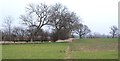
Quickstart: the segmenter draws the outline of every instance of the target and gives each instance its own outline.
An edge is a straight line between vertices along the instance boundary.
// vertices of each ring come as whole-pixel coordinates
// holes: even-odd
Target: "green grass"
[[[16,44],[12,45],[3,45],[3,60],[4,58],[7,59],[21,59],[19,58],[26,59],[44,59],[42,58],[47,59],[61,59],[65,57],[65,56],[64,52],[60,52],[63,51],[66,49],[67,45],[66,43],[47,43],[45,44],[23,44],[19,45],[21,44],[17,45]]]
[[[111,39],[104,38],[100,39],[99,39],[95,38],[97,39],[84,39],[76,41],[75,42],[71,44],[71,49],[73,50],[71,56],[72,54],[73,59],[79,59],[77,58],[86,59],[117,59],[118,57],[118,40],[116,39],[109,38]]]
[[[72,43],[52,43],[36,44],[14,44],[6,45],[2,45],[2,58],[5,59],[65,59],[67,55],[66,54],[66,50],[69,45],[71,49],[70,53],[72,54],[70,54],[72,59],[117,59],[118,57],[118,48],[117,50],[118,46],[117,47],[118,43],[117,39],[115,39],[109,38],[111,39],[103,38],[99,39],[101,38],[98,39],[79,39],[75,41]]]
[[[2,45],[0,43],[0,61],[2,58]]]

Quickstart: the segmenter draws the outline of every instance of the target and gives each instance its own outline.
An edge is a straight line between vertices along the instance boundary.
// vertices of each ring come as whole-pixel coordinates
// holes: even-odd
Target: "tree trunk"
[[[79,38],[82,38],[82,35],[80,33]]]
[[[113,34],[112,38],[114,38],[115,35]]]

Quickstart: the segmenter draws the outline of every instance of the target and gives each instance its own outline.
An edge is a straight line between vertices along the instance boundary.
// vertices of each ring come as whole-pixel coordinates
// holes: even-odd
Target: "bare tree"
[[[19,17],[23,20],[23,24],[26,24],[28,27],[33,28],[35,29],[32,31],[32,34],[33,38],[31,40],[35,37],[33,36],[36,35],[39,30],[42,29],[43,26],[48,24],[49,20],[48,21],[49,13],[49,7],[48,6],[44,4],[40,4],[39,6],[39,4],[35,5],[33,4],[29,4],[27,8],[26,6],[27,11],[27,15],[22,15]]]
[[[25,15],[21,15],[20,17],[23,21],[23,23],[27,25],[30,29],[33,29],[31,35],[32,33],[32,37],[31,40],[35,38],[33,37],[38,34],[36,33],[40,33],[38,31],[42,29],[43,26],[48,25],[52,26],[54,30],[54,34],[56,34],[56,37],[54,38],[59,39],[63,38],[64,39],[69,37],[71,32],[74,26],[73,26],[75,22],[77,22],[79,19],[74,12],[67,11],[69,10],[64,6],[60,4],[56,4],[54,5],[48,6],[44,4],[39,4],[41,5],[35,4],[37,5],[31,4],[27,7],[26,6],[27,10],[27,14]],[[69,36],[67,37],[60,37],[63,36],[64,33],[66,35],[64,36]]]
[[[14,27],[12,33],[18,36],[24,36],[25,32],[24,32],[23,28],[19,27]]]
[[[2,41],[2,31],[0,29],[0,41]]]
[[[73,27],[74,22],[77,22],[78,20],[78,18],[74,12],[69,12],[67,8],[64,6],[58,3],[54,4],[56,5],[51,6],[50,17],[49,16],[50,23],[48,23],[52,26],[53,26],[54,30],[53,34],[55,35],[53,35],[55,39],[56,38],[55,40],[60,39],[64,39],[70,37],[69,36],[69,33],[71,33],[71,31]],[[66,37],[64,38],[63,35],[64,33],[64,36],[68,36],[68,37]]]
[[[11,40],[11,34],[12,26],[13,18],[9,16],[4,18],[4,22],[3,26],[5,27],[6,33],[8,33],[8,38],[10,42]]]
[[[26,30],[24,28],[20,27],[14,27],[12,31],[12,35],[14,35],[15,39],[18,38],[20,40],[24,40],[24,37],[28,36],[26,34]]]
[[[111,30],[110,33],[112,36],[113,39],[118,33],[118,28],[115,26],[110,27]]]
[[[75,28],[73,32],[79,35],[79,38],[83,38],[81,37],[83,36],[91,32],[91,31],[88,27],[87,25],[79,24],[81,23],[76,23]]]

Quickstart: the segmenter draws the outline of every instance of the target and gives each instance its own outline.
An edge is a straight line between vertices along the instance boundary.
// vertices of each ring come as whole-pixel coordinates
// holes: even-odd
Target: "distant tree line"
[[[114,25],[110,27],[110,33],[109,31],[110,35],[108,35],[97,33],[90,34],[92,33],[90,33],[85,36],[85,38],[119,38],[120,36],[120,34],[119,34],[117,26]]]
[[[4,26],[5,29],[1,31],[2,33],[2,40],[5,41],[15,41],[13,42],[20,41],[24,41],[28,42],[33,41],[31,42],[35,41],[39,41],[43,42],[44,41],[48,41],[50,40],[54,42],[60,39],[62,40],[67,39],[71,37],[74,37],[74,33],[80,36],[78,37],[81,38],[82,38],[90,33],[91,31],[88,27],[88,26],[81,23],[80,24],[81,19],[76,15],[76,13],[69,11],[68,8],[59,3],[57,3],[53,5],[47,6],[49,5],[44,4],[40,3],[42,4],[29,4],[26,8],[26,13],[22,15],[20,15],[21,22],[22,26],[15,26],[13,28],[12,24],[13,25],[12,21],[13,23],[13,18],[9,16],[7,17],[5,17]],[[118,29],[114,26],[112,28],[111,26],[111,30],[110,34],[111,32],[113,39],[117,33],[116,33]],[[45,31],[42,29],[46,26],[50,26],[51,28],[49,30],[51,29],[52,30],[51,32],[47,31]],[[23,26],[27,26],[25,27],[21,27]]]

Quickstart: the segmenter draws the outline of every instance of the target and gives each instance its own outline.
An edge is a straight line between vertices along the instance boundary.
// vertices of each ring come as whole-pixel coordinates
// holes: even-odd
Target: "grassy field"
[[[72,59],[117,59],[118,57],[118,40],[116,39],[111,39],[113,38],[109,39],[101,38],[102,39],[98,38],[100,39],[81,39],[77,40],[72,43],[51,43],[35,44],[16,44],[2,45],[2,58],[5,59],[67,59],[65,58],[70,57]]]
[[[71,47],[72,47],[73,51],[72,54],[72,58],[75,59],[79,59],[77,58],[84,59],[117,59],[118,57],[118,39],[81,39],[83,40],[79,40],[73,43]]]

